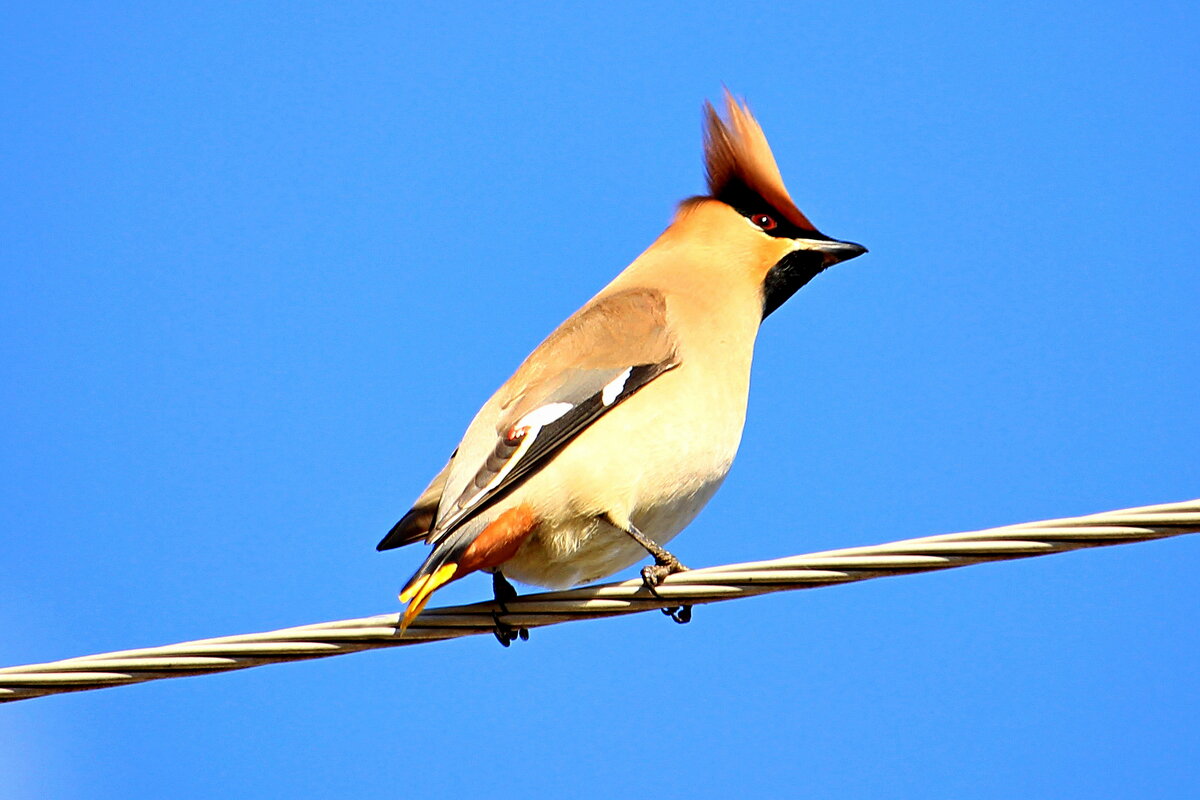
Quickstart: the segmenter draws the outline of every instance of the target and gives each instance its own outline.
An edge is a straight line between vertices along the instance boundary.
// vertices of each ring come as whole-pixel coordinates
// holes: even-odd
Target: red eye
[[[751,222],[763,230],[768,231],[777,227],[777,222],[770,216],[766,214],[755,214],[750,217]]]

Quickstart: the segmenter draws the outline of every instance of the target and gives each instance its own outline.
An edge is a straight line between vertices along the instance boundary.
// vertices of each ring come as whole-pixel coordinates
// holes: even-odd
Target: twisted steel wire
[[[846,548],[771,560],[696,569],[669,576],[653,595],[639,580],[525,595],[506,601],[504,611],[496,601],[424,610],[403,635],[398,633],[399,613],[307,625],[267,632],[212,638],[164,646],[112,652],[38,664],[0,668],[0,702],[177,677],[235,670],[268,664],[326,657],[382,647],[393,647],[494,632],[497,616],[514,628],[535,628],[564,622],[716,602],[774,592],[840,584],[881,577],[945,569],[993,561],[1031,557],[1091,547],[1138,542],[1200,532],[1200,499],[1013,525],[972,532],[944,534],[870,546]]]

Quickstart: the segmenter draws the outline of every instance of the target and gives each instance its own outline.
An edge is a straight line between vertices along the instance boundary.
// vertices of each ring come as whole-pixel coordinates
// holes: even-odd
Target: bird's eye
[[[751,215],[750,219],[753,224],[765,231],[771,230],[777,227],[777,223],[774,218],[766,214],[759,213]]]

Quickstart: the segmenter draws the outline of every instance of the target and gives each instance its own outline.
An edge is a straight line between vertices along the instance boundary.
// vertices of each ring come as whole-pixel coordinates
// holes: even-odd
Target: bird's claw
[[[492,613],[494,623],[493,634],[502,646],[509,647],[512,642],[518,639],[522,641],[528,641],[529,637],[529,632],[527,628],[520,627],[516,627],[502,621],[498,613]]]
[[[670,575],[689,569],[672,556],[668,559],[657,559],[655,564],[644,567],[641,572],[645,588],[656,598],[662,598],[656,588]],[[670,617],[678,624],[685,624],[691,621],[692,613],[690,605],[683,605],[676,607],[665,607],[661,609],[662,613]]]
[[[690,622],[692,618],[692,605],[683,605],[676,607],[668,607],[660,609],[664,615],[671,617],[677,624],[686,624]]]
[[[644,567],[641,571],[644,585],[654,596],[658,597],[657,587],[670,575],[685,571],[689,569],[672,556],[668,559],[657,559],[655,564]]]
[[[501,572],[497,571],[493,573],[493,587],[494,597],[500,609],[499,613],[493,612],[494,629],[493,633],[502,646],[507,647],[518,638],[523,641],[529,641],[529,632],[527,628],[513,626],[501,620],[500,615],[509,613],[505,600],[515,600],[518,596],[517,591],[505,578]]]

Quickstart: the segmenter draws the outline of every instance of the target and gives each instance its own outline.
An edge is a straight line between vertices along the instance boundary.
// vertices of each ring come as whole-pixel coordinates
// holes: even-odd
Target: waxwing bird
[[[505,577],[556,589],[593,581],[628,567],[648,554],[655,559],[642,573],[649,590],[683,565],[662,547],[694,518],[724,480],[738,448],[746,412],[753,347],[761,321],[825,268],[866,252],[862,246],[822,235],[791,200],[763,132],[745,104],[726,92],[726,120],[706,102],[704,152],[709,194],[684,201],[664,233],[626,269],[542,342],[478,412],[447,464],[377,547],[380,551],[426,540],[433,548],[399,595],[408,604],[400,625],[405,629],[440,586],[476,571],[491,571],[499,601],[515,593]],[[515,633],[497,618],[497,635],[506,646]]]

